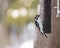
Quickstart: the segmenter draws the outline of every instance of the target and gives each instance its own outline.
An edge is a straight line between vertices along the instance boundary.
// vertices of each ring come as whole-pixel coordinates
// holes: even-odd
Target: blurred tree
[[[27,1],[26,0],[14,0],[12,1],[12,0],[9,0],[11,3],[7,11],[8,12],[9,9],[13,9],[9,12],[8,15],[6,15],[6,19],[5,22],[6,24],[9,24],[9,23],[15,23],[19,25],[23,25],[29,22],[34,20],[34,17],[36,15],[36,7],[37,7],[38,1],[37,0],[27,0]],[[12,17],[11,14],[9,14],[9,13],[11,13],[11,11],[13,11],[14,9],[18,9],[19,10],[21,7],[23,7],[27,9],[27,15],[26,16],[21,16],[20,14],[19,17],[15,18]],[[26,5],[24,3],[26,2]],[[29,4],[31,4],[30,6]],[[26,6],[26,5],[28,5]],[[29,11],[29,10],[31,10]],[[32,13],[34,13],[32,14]],[[29,3],[28,3],[29,2]],[[28,7],[27,7],[28,6]]]

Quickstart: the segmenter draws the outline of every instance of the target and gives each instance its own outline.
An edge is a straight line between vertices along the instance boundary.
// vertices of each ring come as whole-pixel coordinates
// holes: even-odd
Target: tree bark
[[[56,18],[57,10],[57,9],[52,8],[57,5],[57,0],[51,0],[51,34],[47,34],[48,38],[46,38],[42,35],[41,35],[39,31],[37,31],[37,39],[35,43],[35,48],[60,48],[60,17],[58,18]]]

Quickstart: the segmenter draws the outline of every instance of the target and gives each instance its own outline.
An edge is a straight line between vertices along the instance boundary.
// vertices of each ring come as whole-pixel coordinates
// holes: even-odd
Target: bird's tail
[[[46,34],[47,33],[43,33],[46,38],[48,38]]]

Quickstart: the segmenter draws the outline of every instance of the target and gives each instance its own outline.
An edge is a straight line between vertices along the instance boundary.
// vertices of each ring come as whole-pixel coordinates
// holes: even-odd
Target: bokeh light
[[[19,11],[21,17],[22,16],[26,16],[27,14],[27,9],[25,7],[21,7]]]
[[[13,18],[17,18],[19,15],[19,10],[18,9],[14,9],[13,11],[12,9],[11,15]]]

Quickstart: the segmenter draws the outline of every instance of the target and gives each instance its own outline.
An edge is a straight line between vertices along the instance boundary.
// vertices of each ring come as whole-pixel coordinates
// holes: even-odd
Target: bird
[[[36,15],[35,20],[35,24],[38,29],[42,35],[43,34],[46,38],[48,38],[45,32],[43,32],[43,24],[40,18],[40,15]]]

